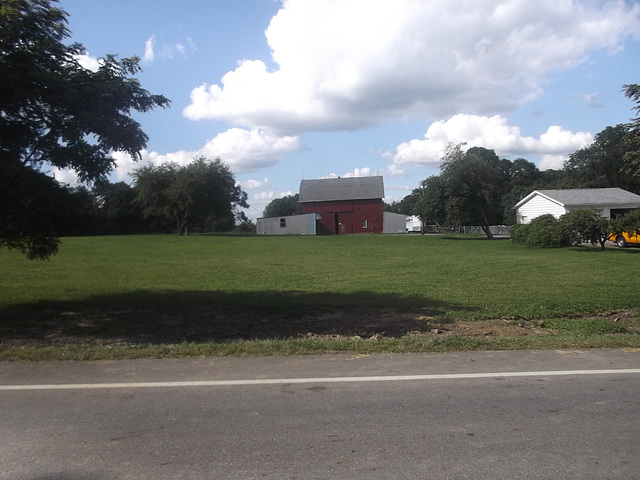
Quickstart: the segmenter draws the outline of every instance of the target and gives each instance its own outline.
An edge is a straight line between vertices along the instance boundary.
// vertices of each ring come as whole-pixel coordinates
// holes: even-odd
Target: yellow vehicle
[[[632,245],[636,245],[640,244],[640,235],[637,234],[637,232],[629,232],[625,231],[618,235],[613,233],[609,236],[609,240],[610,240],[616,243],[618,247],[623,248],[630,244]]]

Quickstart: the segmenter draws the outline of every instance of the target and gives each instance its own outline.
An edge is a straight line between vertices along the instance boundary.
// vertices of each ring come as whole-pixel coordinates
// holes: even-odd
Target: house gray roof
[[[517,204],[516,208],[525,203],[531,198],[537,194],[542,195],[559,204],[566,207],[571,206],[587,206],[632,204],[636,204],[640,205],[640,196],[619,188],[585,188],[583,189],[559,189],[537,190],[528,195]]]
[[[300,186],[300,203],[331,201],[372,199],[380,199],[384,198],[383,176],[373,176],[371,177],[359,177],[337,178],[302,180]]]

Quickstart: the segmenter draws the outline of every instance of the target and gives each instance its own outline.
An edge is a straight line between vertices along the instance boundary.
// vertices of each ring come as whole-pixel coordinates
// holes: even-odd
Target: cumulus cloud
[[[266,31],[266,38],[273,55],[269,64],[259,59],[245,60],[234,70],[224,75],[219,84],[204,84],[192,89],[190,103],[182,113],[191,120],[218,119],[250,128],[290,135],[312,130],[358,129],[393,117],[408,116],[442,118],[463,111],[480,115],[507,111],[540,93],[546,76],[551,72],[574,67],[585,61],[593,50],[607,49],[614,54],[630,35],[640,36],[640,5],[632,2],[616,1],[540,0],[536,2],[441,0],[422,2],[411,0],[329,0],[321,2],[286,0]]]
[[[519,127],[508,125],[506,118],[498,115],[491,117],[459,114],[445,121],[437,121],[432,123],[422,139],[414,139],[399,145],[393,159],[394,165],[412,164],[429,168],[438,167],[448,143],[466,143],[466,147],[482,147],[495,150],[499,156],[521,156],[534,155],[542,157],[540,168],[561,168],[562,164],[569,154],[592,143],[594,137],[588,132],[572,132],[559,126],[551,126],[537,138],[522,135]]]
[[[276,164],[283,154],[300,150],[301,144],[298,136],[274,136],[257,129],[249,130],[238,128],[231,128],[208,141],[200,151],[204,156],[221,157],[231,168],[236,173],[250,172]]]
[[[183,150],[164,154],[142,150],[141,155],[141,161],[137,162],[128,154],[124,152],[113,152],[112,157],[116,163],[115,174],[119,180],[125,179],[137,168],[146,164],[159,164],[171,162],[185,165],[191,162],[195,157],[204,156],[211,159],[220,157],[230,168],[234,174],[252,172],[265,167],[275,165],[284,154],[299,150],[301,146],[299,138],[287,136],[283,137],[272,136],[258,130],[246,130],[238,128],[232,128],[207,141],[202,148],[192,151]],[[265,177],[265,182],[269,181]]]
[[[242,188],[242,189],[247,190],[255,189],[264,188],[269,184],[269,179],[265,176],[263,180],[255,180],[251,179],[244,182],[239,183]]]

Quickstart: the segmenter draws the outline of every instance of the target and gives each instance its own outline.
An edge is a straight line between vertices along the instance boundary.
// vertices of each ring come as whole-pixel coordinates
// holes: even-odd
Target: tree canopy
[[[0,0],[0,142],[0,246],[19,249],[30,258],[46,258],[57,251],[58,235],[51,220],[53,213],[50,199],[58,188],[55,181],[42,171],[52,167],[73,169],[82,183],[104,180],[114,166],[113,150],[124,151],[136,159],[149,140],[139,123],[130,117],[133,111],[146,112],[157,107],[167,107],[171,101],[161,95],[155,95],[142,88],[138,80],[133,77],[140,70],[138,57],[119,59],[113,54],[102,58],[98,70],[94,72],[81,67],[77,57],[86,52],[81,44],[64,44],[70,35],[67,25],[67,13],[52,6],[50,0]]]
[[[187,235],[191,226],[202,230],[222,231],[231,229],[235,223],[235,219],[246,220],[243,212],[239,211],[238,207],[248,207],[246,194],[236,183],[234,176],[226,164],[219,157],[211,161],[203,157],[197,157],[190,164],[183,166],[173,163],[145,166],[138,169],[133,174],[135,182],[136,202],[142,206],[145,217],[154,217],[173,221],[179,235]]]
[[[265,208],[263,212],[263,217],[271,217],[295,215],[302,213],[302,206],[299,200],[299,193],[294,195],[288,195],[281,198],[277,198],[271,201]]]
[[[633,167],[631,159],[627,154],[631,148],[631,135],[629,125],[621,124],[613,127],[609,126],[596,135],[592,144],[573,153],[565,164],[564,169],[568,174],[572,184],[579,188],[601,188],[618,187],[630,191],[636,191],[640,189],[640,178],[630,174]]]
[[[628,84],[623,86],[623,91],[627,97],[635,101],[636,105],[632,108],[636,113],[636,115],[627,126],[628,127],[627,146],[627,151],[624,159],[626,163],[626,173],[640,180],[640,84]]]
[[[493,237],[489,228],[491,224],[502,223],[502,215],[501,200],[510,171],[511,161],[502,160],[491,150],[475,147],[464,152],[461,144],[449,146],[442,160],[440,176],[427,178],[421,185],[421,199],[415,204],[416,212],[425,222],[446,223],[450,225],[471,224],[479,224],[489,239]]]

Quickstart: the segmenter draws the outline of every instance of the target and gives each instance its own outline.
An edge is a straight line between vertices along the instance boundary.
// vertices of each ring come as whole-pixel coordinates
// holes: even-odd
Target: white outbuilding
[[[581,209],[593,209],[598,211],[602,217],[613,218],[617,215],[623,214],[633,209],[640,208],[640,196],[619,188],[586,188],[582,189],[565,189],[535,190],[515,205],[517,223],[529,223],[532,219],[545,214],[551,214],[558,218],[570,211]]]

